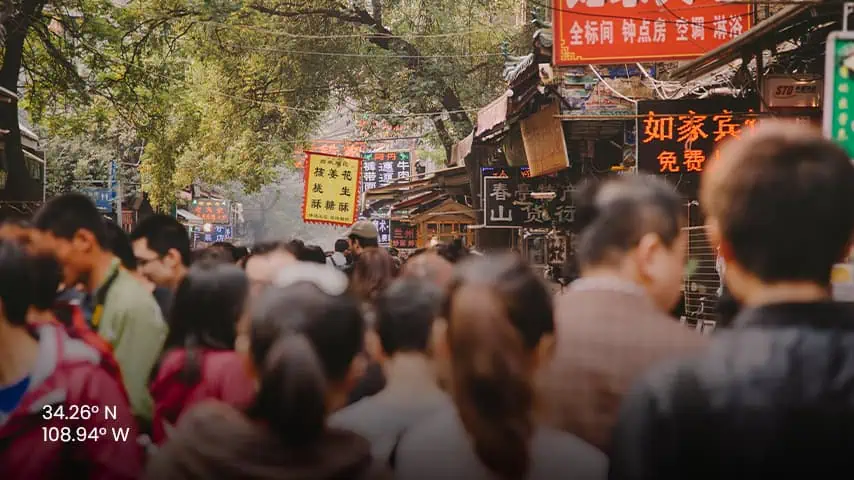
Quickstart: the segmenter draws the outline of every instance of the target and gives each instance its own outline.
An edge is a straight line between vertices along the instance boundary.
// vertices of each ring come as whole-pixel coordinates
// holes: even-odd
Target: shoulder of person
[[[533,447],[536,451],[532,452],[535,460],[543,462],[541,466],[543,474],[549,477],[557,478],[571,471],[573,478],[594,479],[603,479],[607,477],[608,465],[608,458],[602,451],[574,435],[548,426],[540,426],[534,438]]]

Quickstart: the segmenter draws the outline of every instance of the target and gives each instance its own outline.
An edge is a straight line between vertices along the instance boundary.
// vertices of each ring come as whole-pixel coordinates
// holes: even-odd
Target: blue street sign
[[[83,188],[81,192],[92,200],[95,204],[99,211],[106,212],[112,212],[114,207],[115,193],[112,189],[104,188],[93,188]]]
[[[232,226],[226,225],[213,225],[211,231],[211,232],[198,231],[194,233],[196,241],[201,242],[210,243],[228,241],[233,238],[233,231]]]

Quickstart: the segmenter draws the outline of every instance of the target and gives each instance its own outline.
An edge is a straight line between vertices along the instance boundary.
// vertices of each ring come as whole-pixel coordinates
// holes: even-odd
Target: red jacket
[[[186,356],[186,349],[174,349],[165,354],[162,360],[156,377],[151,387],[151,391],[155,406],[152,428],[152,441],[160,446],[167,438],[169,429],[176,424],[182,414],[192,406],[204,400],[215,399],[239,408],[247,406],[254,397],[255,385],[246,368],[246,362],[243,356],[234,351],[210,350],[203,350],[199,352],[201,371],[201,380],[193,385],[187,384],[182,377]]]
[[[57,323],[65,327],[70,336],[81,340],[98,351],[101,355],[102,365],[108,373],[112,375],[117,381],[126,395],[126,390],[123,383],[120,368],[114,357],[113,349],[109,342],[92,329],[86,321],[84,313],[80,307],[72,304],[64,303],[59,303],[54,306],[54,314],[57,320]]]
[[[30,378],[30,386],[16,409],[0,425],[0,471],[4,480],[83,478],[91,480],[135,479],[139,475],[142,465],[142,452],[137,443],[137,430],[128,402],[120,383],[102,367],[101,353],[81,340],[72,337],[62,327],[44,323],[33,330],[39,338],[40,348],[39,357]],[[61,406],[66,418],[45,418],[45,405],[55,411]],[[74,441],[63,441],[62,437],[66,431]],[[108,416],[109,411],[115,411],[115,421]],[[88,418],[82,406],[90,407]],[[86,433],[85,440],[77,435]],[[97,408],[97,413],[92,413],[91,407]],[[118,440],[114,440],[114,434],[120,435]]]

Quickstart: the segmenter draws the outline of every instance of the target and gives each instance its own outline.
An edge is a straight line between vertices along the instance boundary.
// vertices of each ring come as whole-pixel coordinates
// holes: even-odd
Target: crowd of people
[[[709,238],[725,261],[725,288],[737,312],[728,327],[704,337],[669,315],[679,300],[688,251],[684,202],[668,183],[648,175],[619,175],[589,183],[575,195],[578,279],[555,296],[518,254],[474,255],[458,243],[421,249],[406,257],[379,246],[372,222],[358,221],[330,254],[298,240],[262,243],[246,249],[223,243],[192,252],[186,229],[171,216],[155,215],[142,220],[130,235],[104,219],[87,197],[69,193],[50,200],[29,223],[7,223],[0,227],[0,470],[4,479],[368,479],[649,479],[846,477],[854,466],[849,450],[854,432],[854,306],[831,299],[831,269],[850,252],[854,230],[854,166],[843,150],[806,128],[770,122],[725,145],[702,179],[701,196]]]

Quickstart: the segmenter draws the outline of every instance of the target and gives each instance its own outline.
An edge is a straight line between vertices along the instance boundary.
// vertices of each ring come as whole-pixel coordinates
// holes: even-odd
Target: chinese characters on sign
[[[204,199],[199,199],[193,201],[191,212],[202,219],[205,223],[216,224],[230,224],[230,210],[228,200]]]
[[[629,63],[692,58],[703,54],[746,32],[751,26],[751,11],[748,3],[726,3],[719,0],[553,0],[555,42],[554,63],[559,66],[598,63]]]
[[[378,244],[381,246],[389,246],[391,241],[391,235],[390,222],[388,218],[382,217],[375,217],[370,220],[375,226],[377,230],[378,234]]]
[[[200,242],[211,243],[228,241],[233,238],[233,231],[231,226],[225,225],[214,225],[211,232],[206,232],[198,231],[194,232],[196,242]]]
[[[417,248],[417,226],[411,224],[395,221],[391,221],[391,246],[400,249],[413,249]]]
[[[839,32],[832,35],[827,43],[827,70],[826,75],[827,89],[824,112],[825,117],[824,122],[825,134],[842,146],[854,159],[854,34]]]
[[[492,172],[502,176],[484,176],[482,195],[482,202],[484,206],[484,224],[488,227],[516,227],[539,228],[555,226],[569,227],[574,220],[574,209],[572,197],[574,190],[567,174],[550,177],[540,177],[530,178],[526,169],[503,168]],[[553,192],[557,195],[554,200],[547,202],[534,199],[530,194],[537,192]]]
[[[392,151],[390,152],[369,152],[363,154],[363,170],[362,191],[370,190],[388,185],[400,179],[408,179],[411,175],[411,157],[410,152],[404,151]]]
[[[745,128],[752,128],[757,121],[756,104],[732,99],[727,101],[717,100],[639,101],[638,140],[639,168],[644,171],[670,176],[681,192],[695,199],[700,174],[711,159],[720,143],[728,139],[739,137]]]
[[[348,226],[354,223],[357,217],[357,210],[361,169],[361,159],[353,157],[332,156],[307,152],[307,157],[305,165],[305,189],[303,211],[303,221],[308,222],[323,223]]]

